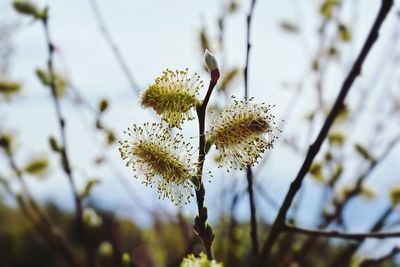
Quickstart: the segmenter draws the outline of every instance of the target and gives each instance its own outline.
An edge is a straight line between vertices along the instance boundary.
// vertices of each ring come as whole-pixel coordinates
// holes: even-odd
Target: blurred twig
[[[282,227],[282,231],[294,232],[300,234],[304,234],[310,236],[315,236],[331,238],[336,238],[354,240],[360,242],[364,241],[367,238],[382,239],[389,238],[400,237],[400,232],[389,232],[377,233],[373,232],[365,233],[345,233],[337,231],[329,231],[313,229],[308,229],[290,225],[286,224]]]
[[[132,73],[129,68],[127,63],[122,55],[121,51],[112,37],[105,23],[105,21],[98,7],[96,0],[89,0],[90,5],[100,30],[105,40],[111,49],[116,60],[129,83],[133,91],[138,94],[140,90],[138,85],[134,78]]]
[[[353,244],[341,251],[337,257],[336,256],[330,265],[329,264],[330,267],[343,266],[347,266],[349,263],[351,258],[361,245],[364,240],[360,240],[361,242],[357,244]],[[370,229],[370,232],[376,232],[382,229],[387,219],[393,211],[395,207],[391,205],[391,206],[387,208],[384,212]]]
[[[328,133],[336,117],[339,113],[343,105],[345,99],[355,79],[359,75],[364,61],[373,45],[378,38],[380,28],[391,8],[393,4],[393,0],[382,0],[381,8],[359,55],[343,84],[339,94],[319,134],[315,141],[310,147],[302,166],[296,178],[292,183],[275,221],[265,242],[262,249],[259,260],[259,266],[265,265],[269,258],[273,246],[276,240],[283,230],[285,225],[286,215],[297,192],[300,188],[303,180]]]
[[[79,229],[83,235],[83,239],[85,246],[86,254],[88,262],[89,267],[95,267],[95,258],[94,253],[91,247],[86,235],[82,216],[83,212],[82,201],[77,190],[71,167],[67,149],[67,141],[65,128],[66,122],[63,116],[61,111],[61,107],[57,93],[56,83],[55,79],[53,61],[53,57],[55,49],[54,45],[51,39],[50,34],[48,23],[48,19],[47,15],[41,19],[45,33],[45,37],[46,43],[48,50],[48,56],[47,65],[49,73],[51,93],[55,109],[61,136],[61,144],[59,152],[61,156],[63,168],[67,175],[74,198],[75,202],[76,210],[76,217],[79,227]],[[48,13],[48,7],[45,12]]]
[[[205,97],[201,105],[196,108],[197,118],[198,116],[199,132],[199,145],[198,166],[198,170],[197,177],[199,184],[198,190],[196,190],[196,197],[198,209],[198,216],[196,216],[194,225],[194,229],[198,235],[201,239],[206,250],[207,256],[211,260],[213,257],[211,248],[214,238],[214,234],[211,225],[207,224],[208,214],[207,208],[204,205],[205,189],[202,180],[203,169],[206,153],[205,149],[206,145],[205,132],[205,121],[207,106],[211,95],[213,90],[217,83],[220,76],[220,73],[218,69],[210,70],[210,83]]]
[[[259,248],[258,236],[257,229],[257,220],[255,203],[254,199],[253,184],[253,173],[250,165],[246,170],[246,176],[248,184],[248,189],[250,209],[251,219],[251,227],[250,234],[252,246],[252,253],[255,258],[258,254]],[[249,88],[249,77],[248,79],[249,71],[249,64],[251,44],[250,38],[251,36],[251,24],[254,12],[254,8],[257,0],[252,0],[251,3],[249,12],[247,16],[247,32],[246,36],[247,38],[246,61],[244,69],[244,81],[245,85],[244,90],[245,99],[248,100]]]

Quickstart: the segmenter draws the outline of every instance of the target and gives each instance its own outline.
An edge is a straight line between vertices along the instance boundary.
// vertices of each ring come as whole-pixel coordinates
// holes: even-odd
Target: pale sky
[[[154,0],[142,1],[122,0],[116,1],[98,0],[99,7],[113,36],[142,90],[166,69],[188,69],[193,72],[199,72],[204,80],[208,79],[202,67],[202,55],[198,38],[199,30],[204,26],[214,41],[217,36],[217,20],[223,1]],[[41,5],[50,4],[50,30],[57,48],[62,56],[56,58],[56,67],[63,75],[68,72],[74,84],[81,89],[81,93],[93,104],[105,97],[109,99],[111,105],[104,118],[105,125],[112,126],[120,139],[123,130],[133,124],[155,120],[149,110],[142,110],[137,103],[137,98],[129,86],[100,32],[87,0],[52,1],[36,1]],[[252,46],[250,62],[250,94],[258,101],[276,105],[272,112],[280,119],[283,115],[295,89],[283,89],[282,83],[296,83],[309,68],[310,60],[317,48],[317,29],[321,19],[318,13],[319,0],[303,1],[295,0],[273,1],[258,0],[255,10],[251,38]],[[11,77],[23,83],[25,92],[18,99],[6,104],[0,103],[0,118],[1,128],[13,129],[20,135],[18,161],[21,165],[31,157],[50,153],[47,143],[49,134],[59,136],[49,92],[41,86],[34,75],[34,69],[44,66],[47,54],[41,25],[16,16],[8,0],[0,0],[0,21],[16,21],[20,25],[14,39],[16,53],[11,67]],[[83,109],[76,109],[67,98],[62,103],[63,112],[67,118],[67,135],[72,162],[80,188],[86,179],[97,176],[102,177],[102,184],[93,190],[93,198],[105,207],[132,218],[142,224],[148,223],[148,217],[134,210],[120,185],[106,168],[93,168],[93,156],[102,151],[101,144],[102,137],[94,133],[91,127],[91,115]],[[363,117],[363,125],[354,130],[358,132],[352,137],[355,141],[368,143],[373,137],[367,125],[371,118],[379,118],[379,110],[385,109],[376,104],[390,80],[392,85],[397,81],[398,89],[398,74],[384,57],[391,51],[400,52],[393,44],[392,36],[394,27],[398,27],[394,11],[400,8],[397,0],[396,4],[383,27],[380,38],[365,63],[362,74],[348,98],[350,104],[355,103],[360,96],[360,89],[373,84],[371,100],[367,105],[368,112]],[[354,24],[352,43],[340,46],[342,57],[328,69],[325,85],[326,101],[332,101],[360,48],[379,7],[379,1],[348,0],[344,5],[340,18],[342,22]],[[398,182],[400,151],[399,147],[368,181],[383,194],[376,201],[355,200],[349,206],[351,216],[358,219],[350,226],[357,230],[369,224],[368,213],[372,210],[380,210],[390,203],[385,193],[389,187]],[[295,154],[283,145],[278,144],[274,149],[274,155],[267,168],[262,169],[259,179],[264,188],[280,203],[290,182],[295,177],[304,157]],[[240,1],[241,9],[226,20],[225,48],[226,65],[230,67],[244,67],[246,46],[245,31],[248,1]],[[53,200],[63,207],[70,209],[73,205],[71,194],[64,175],[57,166],[57,159],[52,158],[52,171],[45,181],[39,183],[33,178],[29,180],[37,197],[43,200]],[[283,136],[299,138],[305,142],[308,130],[305,126],[304,113],[314,110],[314,77],[309,76],[297,105],[293,107],[294,114]],[[119,157],[117,146],[108,149],[108,155],[119,172],[123,173],[129,185],[146,204],[170,210],[176,210],[169,200],[158,200],[155,191],[145,187],[135,180]],[[228,208],[229,204],[220,200],[221,186],[231,187],[234,180],[239,188],[246,188],[244,173],[235,173],[236,178],[221,176],[221,172],[215,171],[213,180],[207,187],[206,203],[210,206],[210,216],[215,219],[219,210]],[[300,220],[306,225],[312,223],[315,215],[312,211],[318,207],[317,196],[321,194],[318,183],[308,178],[305,184],[304,213]],[[300,25],[301,35],[284,33],[278,25],[283,19]],[[258,210],[261,217],[271,220],[275,212],[257,197]],[[238,214],[239,218],[245,220],[249,219],[248,204],[246,200],[241,202]],[[196,122],[184,128],[186,136],[197,137]],[[243,80],[237,79],[233,93],[239,97],[243,96]],[[195,215],[195,201],[183,209],[190,217]],[[398,120],[389,128],[388,137],[400,129]],[[318,119],[313,133],[315,137],[322,124],[322,120]],[[206,169],[215,169],[213,161],[207,161]],[[359,165],[349,163],[350,175]],[[381,79],[377,80],[373,74],[381,69]],[[223,55],[216,53],[217,58],[221,59]]]

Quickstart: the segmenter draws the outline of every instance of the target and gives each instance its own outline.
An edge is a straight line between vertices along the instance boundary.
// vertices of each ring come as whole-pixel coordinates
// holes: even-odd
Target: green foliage
[[[66,80],[59,74],[54,72],[53,76],[55,85],[55,92],[57,97],[61,97],[65,94],[68,84],[67,80]],[[47,87],[51,88],[51,78],[52,78],[48,70],[38,68],[37,70],[36,68],[36,75],[42,84],[43,85]]]
[[[360,144],[355,144],[355,146],[354,146],[357,153],[363,157],[364,159],[372,162],[375,161],[375,158],[370,152],[367,148]]]
[[[95,185],[100,183],[100,180],[96,178],[92,178],[94,179],[91,179],[87,182],[85,187],[83,191],[80,195],[81,198],[85,198],[89,196],[91,191]]]
[[[350,30],[346,25],[341,23],[341,24],[338,25],[339,35],[340,40],[344,42],[348,42],[351,41],[352,38]]]
[[[298,33],[299,31],[299,30],[298,26],[291,22],[287,21],[283,21],[280,23],[280,27],[285,31],[289,33]]]
[[[320,7],[320,14],[325,17],[327,18],[331,18],[333,14],[334,10],[340,3],[340,1],[338,0],[325,0]]]
[[[12,154],[15,144],[15,140],[14,135],[13,135],[10,133],[1,133],[0,136],[0,148],[4,149],[5,153],[10,155],[11,154]]]
[[[218,89],[221,91],[226,91],[231,85],[235,79],[240,74],[240,70],[237,68],[233,68],[226,72],[227,73],[222,74]]]
[[[400,187],[398,186],[391,188],[390,191],[390,199],[393,206],[395,206],[400,203]]]
[[[0,95],[4,95],[2,96],[7,100],[11,98],[11,96],[12,96],[20,92],[21,90],[21,86],[19,83],[10,81],[0,81]]]
[[[116,140],[115,133],[114,134],[113,130],[109,129],[107,131],[106,129],[107,139],[107,143],[110,145],[114,144]]]
[[[338,146],[342,146],[344,143],[346,139],[346,137],[345,133],[341,132],[330,132],[328,135],[328,140],[330,144]]]
[[[99,103],[98,108],[100,113],[102,113],[107,110],[107,109],[109,105],[109,103],[107,99],[102,99]]]
[[[41,176],[45,175],[47,172],[49,168],[49,163],[48,159],[44,158],[40,158],[36,159],[32,159],[24,168],[23,171],[32,175]]]
[[[202,52],[203,51],[208,50],[212,50],[210,48],[210,44],[209,39],[205,30],[203,28],[200,32],[200,36],[199,37],[201,45]]]
[[[23,15],[29,16],[35,19],[46,19],[47,17],[47,11],[45,10],[40,10],[37,6],[37,5],[32,2],[28,0],[14,0],[13,2],[13,6],[15,10],[19,13]]]
[[[324,181],[323,168],[323,163],[321,162],[316,162],[312,164],[310,168],[310,174],[313,175],[311,176],[317,180],[317,181],[322,182]]]
[[[62,151],[62,149],[59,145],[57,141],[54,136],[51,136],[49,139],[49,143],[50,147],[54,152],[58,152],[58,153]]]

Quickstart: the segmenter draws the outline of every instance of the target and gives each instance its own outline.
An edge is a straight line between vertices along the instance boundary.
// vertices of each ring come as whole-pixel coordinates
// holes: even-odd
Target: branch
[[[246,170],[246,176],[248,184],[249,203],[250,207],[251,221],[251,225],[250,234],[252,246],[252,253],[255,258],[258,254],[259,248],[259,244],[257,230],[257,223],[256,210],[254,198],[253,185],[253,173],[250,165]],[[246,61],[244,71],[244,81],[245,85],[244,90],[246,101],[248,98],[248,93],[249,89],[248,87],[249,81],[248,76],[248,72],[250,53],[251,45],[250,40],[250,36],[251,24],[253,16],[255,4],[256,4],[256,0],[252,0],[251,3],[249,13],[247,17],[247,40]]]
[[[373,45],[378,38],[378,33],[381,26],[393,4],[393,0],[382,0],[382,4],[377,17],[363,46],[363,47],[347,77],[344,81],[338,96],[315,142],[310,146],[302,166],[299,171],[298,175],[292,183],[277,216],[268,236],[263,246],[261,254],[258,261],[259,265],[257,266],[265,266],[270,256],[273,245],[281,233],[285,226],[286,215],[296,194],[300,188],[303,180],[307,173],[315,157],[319,151],[323,142],[327,136],[328,132],[340,110],[349,91],[355,79],[359,75],[364,61]]]
[[[360,242],[364,241],[367,238],[381,239],[390,238],[400,237],[400,232],[387,232],[377,233],[373,232],[365,233],[344,233],[337,231],[327,231],[323,230],[311,229],[302,228],[290,225],[286,225],[283,227],[283,231],[292,232],[312,236],[316,236],[330,238],[337,238],[349,240],[354,240]]]
[[[360,243],[354,244],[344,249],[343,251],[339,252],[339,256],[335,257],[331,264],[328,266],[332,267],[341,266],[346,266],[350,261],[352,257],[363,243],[361,241]],[[383,213],[375,223],[370,229],[369,231],[372,232],[376,232],[382,229],[387,219],[392,213],[394,209],[394,206],[390,205]]]
[[[203,244],[205,247],[208,259],[213,259],[211,247],[214,239],[214,235],[213,231],[211,227],[207,222],[208,217],[208,213],[207,209],[204,205],[205,191],[204,185],[202,181],[202,177],[203,169],[206,153],[205,148],[206,144],[205,135],[205,123],[206,109],[212,92],[217,83],[220,76],[219,69],[211,70],[210,76],[211,75],[210,83],[205,97],[202,103],[196,110],[198,119],[199,127],[199,146],[198,165],[198,169],[197,178],[199,182],[199,188],[196,192],[196,197],[198,209],[198,216],[196,216],[194,225],[194,229],[197,234],[201,239]]]
[[[76,209],[76,217],[81,234],[82,234],[89,266],[90,267],[95,267],[95,257],[89,241],[86,235],[82,216],[83,212],[82,201],[77,190],[74,178],[72,172],[70,162],[68,155],[67,146],[67,142],[65,126],[66,123],[61,111],[61,107],[56,91],[56,84],[54,72],[53,59],[55,48],[50,36],[50,33],[48,23],[48,19],[47,15],[41,19],[45,33],[45,37],[48,50],[48,56],[47,65],[49,73],[50,81],[51,94],[55,108],[57,118],[61,136],[61,142],[60,153],[62,161],[63,168],[68,178],[69,183],[74,197]],[[48,12],[48,8],[46,8],[46,13]]]
[[[102,34],[112,51],[116,60],[129,83],[133,91],[138,94],[140,90],[138,89],[140,88],[134,78],[123,56],[122,55],[120,50],[113,39],[104,21],[104,19],[97,5],[96,0],[90,0],[90,5],[98,25]]]

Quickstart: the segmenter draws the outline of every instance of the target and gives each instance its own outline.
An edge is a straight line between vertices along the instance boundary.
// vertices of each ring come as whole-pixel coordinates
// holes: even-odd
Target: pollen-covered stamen
[[[229,168],[240,169],[245,168],[249,166],[254,165],[264,152],[264,151],[273,147],[274,140],[277,138],[276,133],[280,131],[275,125],[275,117],[268,112],[272,107],[264,104],[257,104],[253,103],[253,99],[246,101],[240,101],[234,100],[233,103],[215,117],[207,134],[209,141],[215,144],[220,154],[220,167],[225,166]]]
[[[163,120],[170,124],[171,127],[180,127],[181,122],[185,120],[189,120],[193,119],[191,111],[192,108],[197,106],[199,102],[196,97],[199,91],[203,86],[203,81],[200,80],[200,76],[196,73],[190,77],[188,75],[188,69],[174,72],[168,69],[162,73],[161,77],[156,78],[155,82],[142,92],[140,102],[143,107],[150,107],[154,109],[157,114],[161,115]]]
[[[132,168],[134,172],[134,177],[142,179],[142,183],[151,187],[156,184],[160,198],[170,198],[172,202],[178,205],[186,204],[193,195],[193,190],[194,186],[191,180],[196,175],[197,169],[197,164],[192,162],[192,148],[189,143],[184,142],[182,134],[178,134],[173,137],[168,130],[163,127],[162,124],[146,124],[142,127],[135,126],[124,133],[128,134],[131,140],[120,141],[120,148],[121,158],[127,162],[127,166]]]
[[[224,142],[225,145],[239,143],[243,137],[249,138],[252,136],[256,136],[263,133],[268,131],[269,127],[270,127],[268,121],[263,117],[258,114],[253,114],[237,114],[233,116],[231,121],[228,121],[224,124],[214,128],[212,134],[210,134],[210,141],[215,142]]]
[[[167,151],[164,148],[157,146],[150,142],[142,142],[135,145],[132,149],[133,153],[138,157],[149,165],[153,169],[156,174],[170,178],[172,178],[171,182],[174,182],[178,184],[185,181],[187,179],[187,175],[191,170],[182,162]],[[166,176],[170,173],[174,173],[175,175],[171,177]]]

